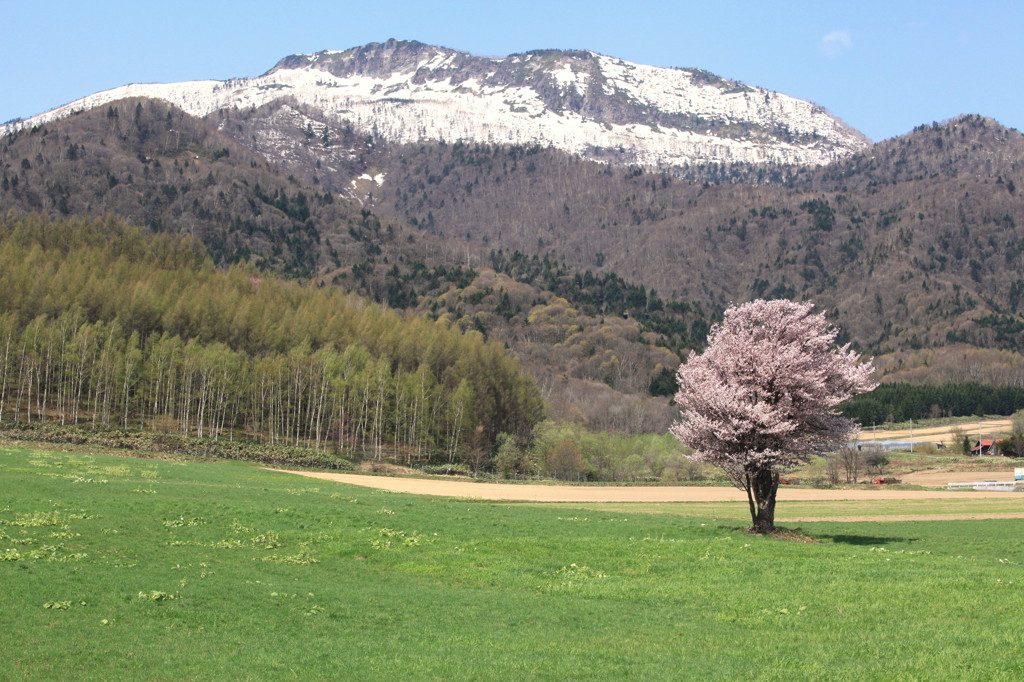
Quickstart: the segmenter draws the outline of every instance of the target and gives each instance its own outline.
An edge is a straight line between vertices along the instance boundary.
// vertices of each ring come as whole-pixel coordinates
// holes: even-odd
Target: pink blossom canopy
[[[830,451],[850,437],[857,428],[853,422],[839,415],[834,408],[846,399],[873,388],[871,362],[861,363],[859,355],[834,343],[838,331],[828,324],[823,313],[811,314],[812,304],[780,300],[772,301],[758,300],[727,310],[721,323],[712,327],[705,352],[691,356],[677,371],[679,390],[675,399],[682,412],[680,421],[670,427],[673,434],[693,449],[692,459],[722,467],[737,481],[744,473],[762,469],[776,470],[807,461],[812,455]]]

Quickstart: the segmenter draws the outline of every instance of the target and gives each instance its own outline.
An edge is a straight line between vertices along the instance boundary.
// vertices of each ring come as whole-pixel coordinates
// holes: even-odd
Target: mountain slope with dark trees
[[[667,295],[719,309],[731,302],[762,296],[813,299],[832,314],[859,348],[876,354],[964,341],[974,345],[1024,351],[1024,309],[1024,197],[1018,190],[1024,164],[1022,136],[982,117],[964,117],[940,126],[928,126],[821,169],[800,171],[781,184],[686,182],[666,171],[600,166],[551,151],[446,145],[398,151],[378,171],[390,178],[373,196],[379,210],[393,211],[426,230],[483,246],[547,254],[573,267],[611,271]]]

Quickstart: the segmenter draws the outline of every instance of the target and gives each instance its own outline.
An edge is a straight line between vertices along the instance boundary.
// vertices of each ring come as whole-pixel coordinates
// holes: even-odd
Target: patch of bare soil
[[[585,486],[508,484],[391,477],[353,474],[271,469],[275,471],[397,492],[501,501],[546,502],[699,502],[746,501],[745,493],[733,487],[637,486]],[[895,490],[880,486],[876,489],[855,489],[851,490],[790,488],[782,486],[778,495],[779,501],[898,500],[950,499],[1003,499],[1014,493],[996,492]]]
[[[368,461],[363,461],[358,464],[356,468],[359,472],[368,473],[381,473],[393,475],[408,475],[420,473],[415,469],[386,462]]]
[[[756,532],[750,529],[745,530],[748,534],[758,536],[767,536],[777,540],[792,541],[806,543],[819,543],[817,539],[797,529],[776,528],[773,532],[767,534]]]

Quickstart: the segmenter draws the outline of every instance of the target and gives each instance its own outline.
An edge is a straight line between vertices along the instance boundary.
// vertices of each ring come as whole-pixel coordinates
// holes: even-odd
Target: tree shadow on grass
[[[746,533],[751,535],[778,540],[811,543],[828,542],[861,546],[881,546],[896,543],[913,543],[919,541],[919,538],[909,537],[862,535],[858,534],[831,534],[805,531],[802,527],[791,527],[776,526],[775,531],[771,533],[759,533],[754,531],[749,527],[744,527],[720,525],[720,529]]]
[[[895,543],[910,543],[917,542],[921,538],[909,537],[864,535],[854,534],[831,534],[805,531],[802,527],[791,527],[776,526],[774,533],[756,533],[748,526],[740,526],[719,524],[718,529],[745,533],[757,536],[780,540],[810,543],[827,542],[860,546],[880,546]]]
[[[846,534],[816,534],[816,538],[822,541],[830,541],[837,543],[864,546],[874,546],[885,545],[893,543],[911,543],[920,539],[918,538]]]

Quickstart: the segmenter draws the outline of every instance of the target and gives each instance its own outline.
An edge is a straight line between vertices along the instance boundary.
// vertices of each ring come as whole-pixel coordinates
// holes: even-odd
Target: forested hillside
[[[579,422],[595,428],[630,433],[664,431],[677,414],[666,397],[675,393],[674,371],[687,348],[701,347],[713,318],[697,305],[661,299],[655,291],[627,282],[613,273],[579,272],[548,258],[498,251],[490,253],[479,266],[428,267],[421,261],[382,262],[375,258],[328,273],[321,281],[350,289],[397,308],[406,308],[465,330],[474,330],[509,347],[540,386],[552,418]]]
[[[842,413],[864,425],[955,416],[1009,415],[1024,408],[1024,387],[995,386],[977,383],[948,383],[940,385],[916,385],[897,382],[883,384],[870,393],[857,396],[841,406]]]
[[[526,440],[543,412],[536,387],[501,346],[485,342],[477,332],[461,333],[445,324],[402,315],[336,289],[299,285],[244,265],[218,270],[195,239],[149,234],[114,220],[52,220],[36,215],[19,219],[12,213],[0,222],[0,420],[136,426],[216,438],[249,437],[272,443],[302,444],[357,457],[389,456],[406,460],[459,458],[467,448],[489,451],[501,432]]]
[[[398,150],[369,173],[385,173],[387,180],[374,193],[377,210],[393,210],[421,228],[489,248],[545,254],[572,267],[609,271],[662,293],[715,311],[732,302],[760,296],[812,299],[828,310],[861,350],[878,353],[964,342],[978,346],[1024,351],[1024,234],[1024,195],[1017,188],[1024,179],[1024,136],[981,117],[964,117],[943,125],[927,126],[819,170],[778,169],[777,182],[752,183],[749,168],[733,183],[693,182],[678,177],[672,169],[622,169],[587,162],[547,149],[454,144],[413,146]]]
[[[262,271],[275,272],[353,291],[391,308],[412,310],[507,345],[543,387],[553,417],[582,421],[598,427],[629,431],[665,428],[673,415],[665,400],[649,400],[651,381],[677,364],[681,350],[702,339],[710,317],[699,307],[665,298],[610,273],[591,274],[521,253],[491,255],[487,246],[472,245],[378,215],[347,193],[328,189],[326,180],[339,172],[361,175],[376,146],[351,130],[314,130],[299,125],[279,133],[294,145],[294,162],[283,171],[223,132],[240,134],[249,120],[264,121],[250,112],[233,112],[217,119],[217,129],[165,104],[149,100],[127,100],[0,139],[0,209],[37,210],[56,216],[113,214],[130,224],[141,224],[159,233],[188,234],[200,239],[217,264],[250,262]],[[530,333],[530,311],[550,305],[558,298],[560,332]],[[330,163],[318,164],[316,155],[326,149],[337,154]],[[373,180],[363,178],[354,189],[377,186]]]
[[[187,234],[200,239],[216,263],[247,262],[294,277],[311,278],[324,267],[351,264],[382,253],[381,233],[386,233],[408,255],[425,258],[450,252],[429,235],[419,234],[411,241],[402,238],[412,232],[400,222],[387,224],[363,206],[282,172],[278,166],[210,125],[160,101],[131,99],[118,102],[47,125],[28,129],[0,138],[0,207],[25,212],[40,211],[57,217],[78,216],[101,217],[111,212],[128,224],[146,227],[153,231]]]

